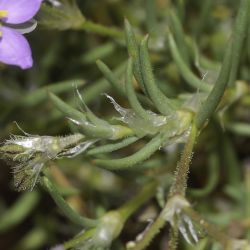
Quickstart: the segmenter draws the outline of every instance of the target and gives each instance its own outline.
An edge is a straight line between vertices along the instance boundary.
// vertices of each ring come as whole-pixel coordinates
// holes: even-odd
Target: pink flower
[[[24,24],[32,19],[38,11],[41,5],[42,0],[0,0],[0,62],[7,64],[14,65],[21,67],[22,69],[26,69],[32,67],[33,63],[31,49],[27,40],[15,27]]]

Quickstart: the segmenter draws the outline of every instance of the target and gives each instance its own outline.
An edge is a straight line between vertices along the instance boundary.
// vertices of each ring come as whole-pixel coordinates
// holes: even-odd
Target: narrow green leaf
[[[65,115],[68,117],[72,118],[79,121],[86,121],[86,115],[84,113],[77,110],[73,108],[67,104],[58,97],[52,93],[49,93],[49,96],[52,102],[56,107],[59,110]]]
[[[211,156],[210,154],[208,165],[208,174],[206,182],[206,184],[204,187],[197,189],[194,188],[188,189],[188,191],[192,196],[197,197],[203,197],[208,195],[215,189],[217,184],[218,184],[220,173],[219,168],[220,170],[220,163],[217,155],[216,154],[212,154]]]
[[[47,92],[52,92],[56,94],[58,94],[66,92],[73,89],[72,85],[73,86],[79,87],[84,85],[85,83],[85,81],[81,79],[72,79],[74,80],[69,80],[52,84],[49,85],[36,90],[24,96],[20,102],[18,103],[19,105],[28,106],[33,106],[38,104],[45,100],[47,97]]]
[[[135,35],[131,26],[128,20],[126,18],[124,22],[125,28],[126,42],[129,56],[133,58],[133,64],[134,62],[133,69],[134,75],[137,81],[141,87],[145,94],[147,94],[147,89],[146,91],[145,85],[140,67],[139,50],[139,46],[136,39]]]
[[[172,56],[182,76],[187,82],[190,86],[196,89],[202,90],[203,91],[208,92],[211,90],[212,86],[205,82],[199,79],[189,68],[186,64],[179,51],[177,47],[174,39],[171,33],[169,33],[169,44]]]
[[[109,153],[120,149],[132,144],[133,143],[140,139],[141,138],[135,137],[128,137],[117,143],[103,145],[103,146],[96,147],[92,149],[87,152],[87,155],[93,155],[98,154]]]
[[[94,138],[111,138],[113,137],[113,133],[112,126],[106,126],[94,125],[87,121],[78,122],[77,120],[71,120],[70,118],[71,121],[77,125],[78,125],[79,132],[80,132],[89,137]]]
[[[98,117],[90,110],[85,102],[82,97],[80,93],[77,88],[77,94],[79,98],[79,100],[83,105],[85,109],[86,113],[85,113],[87,118],[89,118],[87,119],[95,125],[98,126],[109,126],[109,123],[102,119]]]
[[[37,204],[39,202],[40,196],[38,192],[34,191],[35,192],[29,192],[23,193],[13,206],[7,210],[4,214],[1,214],[0,221],[0,231],[1,233],[6,231],[9,230],[23,221],[31,212]]]
[[[42,183],[51,196],[54,200],[57,205],[69,220],[76,224],[84,227],[85,228],[90,228],[95,227],[98,225],[98,221],[93,219],[86,218],[80,215],[73,210],[64,199],[60,194],[59,192],[53,184],[48,178],[44,176],[42,179]]]
[[[195,35],[197,38],[198,40],[200,37],[204,27],[206,27],[206,23],[207,25],[209,23],[214,0],[203,0],[201,4],[201,9],[199,14],[199,18],[196,24],[194,29]]]
[[[108,42],[104,44],[94,48],[86,52],[81,58],[81,60],[83,63],[90,64],[94,63],[97,60],[101,58],[104,58],[111,55],[113,53],[114,53],[116,47],[114,43],[112,42]]]
[[[128,62],[126,73],[126,77],[125,84],[126,89],[127,97],[131,106],[133,110],[136,114],[137,115],[143,119],[147,120],[151,120],[152,117],[150,116],[149,115],[146,110],[142,107],[138,99],[137,98],[133,85],[133,74],[132,70],[133,64],[133,60],[131,57]]]
[[[105,63],[100,60],[97,60],[96,63],[99,69],[103,74],[104,76],[114,89],[119,93],[124,96],[125,96],[125,92],[124,87],[120,82],[113,72],[111,71]]]
[[[170,18],[170,20],[171,30],[174,35],[176,42],[178,48],[186,65],[189,66],[190,64],[190,56],[187,44],[181,22],[176,14],[174,9],[172,9],[169,14]]]
[[[249,19],[250,4],[250,0],[241,0],[241,1],[238,13],[236,18],[235,25],[233,32],[232,51],[232,61],[229,79],[228,86],[233,86],[235,83],[239,66],[241,55],[243,48],[244,41],[246,36],[248,27]]]
[[[232,48],[231,49],[232,44],[230,42],[226,50],[222,66],[217,80],[213,87],[213,88],[205,101],[196,115],[195,120],[196,125],[198,129],[201,129],[205,122],[209,120],[212,115],[215,111],[220,102],[226,88],[230,71],[231,66]]]
[[[86,104],[90,103],[92,101],[99,95],[109,90],[112,85],[105,79],[101,79],[86,87],[81,93]],[[123,62],[117,66],[114,70],[114,75],[117,77],[121,75],[124,71],[126,66],[126,62]],[[72,103],[74,102],[72,101],[71,101]]]
[[[147,0],[145,1],[146,7],[146,19],[147,31],[150,33],[154,33],[154,32],[157,27],[157,14],[156,1],[154,0]]]
[[[169,99],[168,99],[158,87],[155,81],[150,61],[149,54],[147,46],[148,42],[148,36],[147,36],[142,40],[139,51],[140,53],[140,67],[142,74],[143,80],[148,93],[152,101],[155,105],[159,112],[160,112],[165,115],[169,115],[170,114],[174,111]]]
[[[163,134],[159,133],[159,134],[148,142],[145,146],[135,153],[133,155],[119,159],[106,160],[98,159],[94,161],[96,165],[104,167],[105,169],[114,170],[121,170],[128,169],[136,165],[149,158],[153,153],[159,149],[166,140],[167,136]]]

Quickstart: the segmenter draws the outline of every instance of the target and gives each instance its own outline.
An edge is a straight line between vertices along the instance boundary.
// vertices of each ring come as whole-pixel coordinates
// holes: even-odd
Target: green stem
[[[163,214],[161,213],[150,227],[144,234],[143,239],[137,242],[136,247],[135,245],[132,249],[131,247],[130,250],[141,250],[146,249],[146,248],[150,243],[157,233],[159,233],[160,229],[164,226],[166,222],[162,216]]]
[[[250,170],[248,166],[246,166],[245,169],[244,173],[245,179],[245,191],[246,189],[245,194],[245,216],[246,220],[249,220],[250,218]],[[246,236],[249,241],[250,239],[250,231],[249,227],[246,231]]]
[[[187,177],[189,166],[191,160],[192,152],[197,132],[196,128],[197,127],[193,126],[190,135],[186,144],[179,164],[178,164],[175,181],[172,185],[170,192],[169,198],[179,194],[184,196],[186,187]],[[131,250],[142,250],[146,248],[154,237],[155,237],[155,235],[159,233],[160,229],[164,226],[166,222],[165,215],[165,211],[166,209],[163,209],[162,211],[154,222],[150,227],[145,233],[142,239],[138,242],[137,243],[135,247],[131,248]],[[166,203],[165,208],[167,208],[166,207],[168,203]]]
[[[122,219],[121,223],[125,223],[128,218],[143,204],[154,196],[157,188],[157,183],[155,182],[151,182],[144,186],[139,193],[132,198],[132,199],[116,210],[111,211],[106,213],[113,214],[120,214]],[[93,228],[83,233],[68,241],[63,244],[64,248],[65,249],[69,249],[78,245],[85,240],[89,239],[90,238],[96,234],[97,228]]]
[[[56,188],[53,184],[48,178],[44,176],[41,180],[43,185],[50,194],[52,198],[53,198],[55,202],[61,210],[72,222],[85,228],[89,228],[97,226],[98,222],[97,220],[89,219],[81,216],[74,211],[68,204],[64,199]]]
[[[174,181],[170,189],[169,196],[170,197],[172,197],[176,195],[180,195],[184,197],[185,197],[185,193],[187,185],[188,174],[193,152],[193,149],[197,135],[197,129],[195,125],[193,125],[192,128],[190,135],[186,144],[185,145],[180,161],[177,166],[177,168]]]
[[[117,211],[121,214],[123,219],[125,220],[129,217],[144,203],[148,200],[155,195],[157,187],[158,186],[156,182],[152,182],[144,186],[140,192],[134,197],[120,208]]]
[[[72,239],[68,241],[63,244],[63,249],[65,250],[70,249],[76,246],[81,244],[81,242],[90,238],[94,235],[97,229],[95,228],[93,228],[88,230],[82,234],[80,234]]]
[[[119,38],[123,39],[124,37],[124,33],[120,30],[116,28],[111,27],[107,27],[103,25],[95,23],[91,21],[86,21],[78,28],[90,32],[95,33],[99,35],[108,36],[115,38]]]
[[[179,232],[178,227],[174,226],[176,227],[171,227],[170,229],[169,236],[170,236],[168,244],[168,249],[171,250],[176,250],[178,246],[178,238]]]

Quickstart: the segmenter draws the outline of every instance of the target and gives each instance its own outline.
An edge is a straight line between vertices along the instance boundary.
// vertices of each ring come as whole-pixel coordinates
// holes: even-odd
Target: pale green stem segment
[[[184,197],[185,197],[185,191],[186,193],[188,175],[189,171],[189,167],[192,159],[193,151],[194,146],[197,135],[197,129],[195,125],[193,125],[187,142],[185,145],[180,161],[177,165],[177,169],[175,175],[174,181],[170,189],[169,195],[169,199],[170,198],[176,195],[180,195]]]
[[[92,228],[97,226],[98,225],[98,221],[93,219],[86,218],[80,215],[71,208],[61,195],[57,189],[54,185],[48,178],[44,176],[42,179],[42,183],[43,185],[50,194],[53,199],[58,206],[68,219],[70,219],[72,222],[85,228]]]
[[[174,226],[176,227],[171,227],[170,230],[169,234],[168,249],[171,250],[176,250],[178,246],[178,240],[179,232],[178,227]]]
[[[110,215],[112,212],[120,214],[120,216],[122,219],[121,223],[124,224],[129,217],[140,207],[146,202],[154,196],[158,185],[157,184],[156,182],[152,182],[146,184],[137,195],[135,195],[132,199],[116,210],[110,211]],[[63,244],[65,250],[70,249],[78,245],[85,240],[90,239],[96,232],[97,228],[94,228],[89,230],[67,242]],[[121,229],[124,226],[122,225]]]
[[[88,20],[87,20],[82,23],[82,25],[78,28],[89,32],[98,34],[99,35],[107,36],[115,38],[123,39],[124,37],[124,35],[122,31],[116,28],[112,27],[108,27],[101,24],[98,24]]]
[[[66,250],[74,248],[76,246],[80,245],[81,243],[82,242],[89,239],[94,236],[97,230],[96,226],[95,228],[90,229],[85,232],[84,233],[84,234],[79,235],[68,241],[63,244],[63,250]]]
[[[197,134],[197,130],[194,124],[193,126],[187,142],[185,145],[184,150],[177,168],[175,179],[170,190],[169,197],[170,198],[176,195],[182,195],[184,198],[186,188],[187,176],[188,175],[189,165],[191,161],[192,156],[193,148]],[[165,209],[163,209],[161,213],[150,227],[145,233],[142,240],[139,241],[134,248],[131,248],[131,250],[141,250],[146,249],[146,248],[150,243],[155,236],[159,231],[165,224],[166,223],[165,214]],[[165,206],[166,208],[167,204],[167,202]],[[175,239],[174,237],[173,240]]]
[[[143,204],[155,195],[156,190],[158,185],[157,184],[156,182],[150,182],[152,183],[147,183],[135,197],[134,197],[117,210],[122,216],[124,220],[124,222]]]
[[[144,234],[143,237],[143,239],[138,242],[137,243],[135,247],[129,249],[132,250],[142,250],[147,248],[147,247],[155,236],[155,235],[159,233],[160,229],[164,226],[166,222],[164,218],[163,217],[163,213],[161,213],[150,227]]]
[[[140,63],[140,70],[142,73],[143,82],[144,82],[147,92],[155,106],[159,112],[165,115],[167,115],[171,114],[174,110],[170,101],[158,87],[154,78],[152,67],[150,61],[150,59],[148,49],[148,36],[146,36],[141,42],[139,51]]]

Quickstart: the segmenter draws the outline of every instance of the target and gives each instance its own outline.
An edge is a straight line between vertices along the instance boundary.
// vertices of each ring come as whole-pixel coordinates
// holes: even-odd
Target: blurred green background
[[[101,93],[109,93],[126,107],[128,101],[120,96],[105,80],[95,64],[97,59],[101,59],[114,71],[124,72],[124,63],[128,57],[122,36],[124,16],[130,21],[138,35],[150,34],[151,58],[155,73],[161,83],[160,87],[173,97],[190,89],[182,85],[183,81],[171,57],[167,44],[166,34],[168,26],[168,12],[171,6],[177,7],[183,1],[151,0],[79,0],[77,4],[84,17],[92,22],[113,29],[117,29],[118,35],[107,34],[91,28],[73,26],[76,16],[72,16],[73,21],[66,18],[59,21],[42,9],[38,16],[38,28],[27,36],[33,51],[34,65],[32,69],[24,71],[8,65],[0,65],[0,137],[2,142],[12,134],[22,133],[12,121],[17,121],[21,128],[30,134],[49,135],[66,135],[71,131],[66,118],[54,108],[47,95],[48,90],[58,94],[63,100],[75,107],[80,106],[73,85],[77,85],[85,101],[94,112],[102,117],[110,117],[115,114],[114,109]],[[242,121],[246,124],[250,122],[249,105],[249,95],[243,102],[230,108],[224,119],[224,128],[217,119],[211,123],[199,140],[192,167],[190,186],[194,188],[204,187],[207,182],[203,172],[210,176],[207,166],[214,154],[218,154],[220,169],[214,167],[212,181],[216,182],[206,196],[193,195],[198,197],[197,207],[235,237],[243,237],[246,228],[249,233],[249,220],[246,226],[242,221],[242,215],[250,208],[244,192],[250,192],[249,175],[250,129],[244,130],[230,126],[230,121]],[[17,193],[13,187],[11,169],[4,161],[0,161],[0,249],[14,249],[19,250],[46,249],[69,239],[79,232],[79,228],[71,224],[63,217],[51,198],[43,189],[37,186],[33,192]],[[52,173],[65,193],[69,203],[79,211],[92,216],[102,215],[105,210],[114,208],[123,203],[134,191],[137,174],[126,173],[122,176],[96,168],[89,159],[80,156],[73,159],[60,160],[52,164]],[[206,73],[206,81],[213,81],[216,76],[219,62],[221,61],[225,45],[231,31],[233,22],[239,3],[234,0],[185,0],[183,4],[182,22],[185,33],[194,38],[199,48],[200,53],[206,57],[211,66],[209,70],[203,70],[202,67],[193,70],[201,77]],[[114,244],[113,249],[120,249],[129,240],[133,239],[146,226],[145,222],[137,223],[139,215],[148,212],[141,209],[127,224],[120,240]],[[249,42],[241,59],[242,65],[239,72],[239,79],[250,82],[250,46]],[[167,229],[164,229],[149,249],[164,249]],[[158,157],[162,165],[175,162],[179,155],[179,149],[174,154]],[[150,207],[154,215],[158,209],[153,201]],[[229,169],[229,165],[238,166],[236,173]],[[183,249],[188,249],[187,244],[183,242]],[[126,149],[127,154],[133,149]]]

